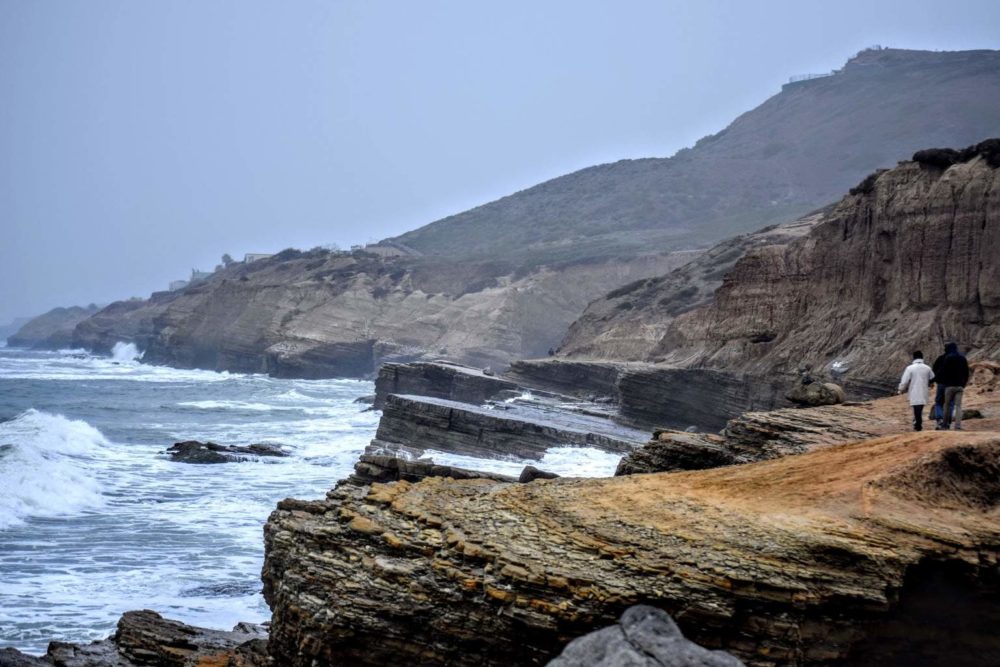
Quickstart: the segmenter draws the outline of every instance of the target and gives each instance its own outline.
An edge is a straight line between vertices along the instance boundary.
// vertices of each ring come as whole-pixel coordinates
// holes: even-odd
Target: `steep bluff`
[[[379,362],[440,357],[475,365],[502,365],[518,358],[545,356],[592,299],[626,283],[662,274],[691,258],[670,251],[698,248],[766,224],[786,221],[826,204],[863,175],[927,145],[961,145],[1000,133],[1000,51],[938,53],[890,49],[862,52],[832,76],[792,84],[721,131],[668,159],[631,160],[582,170],[403,235],[386,245],[407,255],[393,261],[373,261],[360,255],[325,260],[311,252],[297,258],[284,253],[259,265],[231,267],[204,283],[172,294],[154,295],[145,305],[118,304],[79,326],[74,337],[79,345],[103,350],[116,340],[133,340],[147,351],[147,359],[169,364],[303,377],[370,374]],[[706,276],[706,291],[716,279]]]
[[[884,387],[896,379],[911,349],[922,349],[931,356],[949,339],[968,347],[972,359],[1000,359],[1000,219],[998,139],[966,151],[962,160],[939,160],[935,151],[917,153],[918,159],[872,175],[836,205],[809,223],[807,234],[772,244],[745,243],[741,256],[724,274],[723,282],[710,300],[689,310],[674,307],[691,282],[687,267],[663,279],[640,284],[643,313],[606,317],[627,294],[614,294],[592,305],[582,321],[574,325],[562,349],[571,356],[642,358],[671,366],[724,369],[764,377],[794,373],[802,364],[822,372],[834,361],[840,362],[845,382]],[[622,334],[639,319],[646,331],[639,343]],[[706,262],[718,249],[698,261]]]
[[[240,263],[216,273],[205,282],[174,292],[156,293],[148,301],[115,303],[80,324],[74,332],[74,344],[96,350],[107,350],[118,340],[133,341],[146,352],[145,361],[184,367],[266,373],[289,377],[367,376],[373,373],[380,362],[442,357],[479,366],[504,364],[517,357],[543,355],[560,340],[570,322],[609,284],[619,284],[670,270],[690,259],[691,253],[648,254],[620,262],[602,260],[555,269],[544,268],[525,274],[493,275],[494,268],[415,258],[384,259],[366,253],[288,252],[248,265]]]

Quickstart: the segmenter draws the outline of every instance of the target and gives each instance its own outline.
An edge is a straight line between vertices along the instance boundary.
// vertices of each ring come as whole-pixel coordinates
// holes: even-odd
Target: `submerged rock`
[[[679,628],[665,611],[645,605],[636,605],[625,611],[617,624],[591,633],[570,642],[559,657],[549,662],[547,667],[741,667],[745,664],[726,652],[708,650],[684,638]]]
[[[262,457],[282,457],[289,456],[278,445],[266,444],[254,444],[247,446],[220,445],[210,442],[204,443],[197,441],[177,442],[165,451],[170,454],[171,460],[178,462],[198,464],[209,464],[254,461]]]

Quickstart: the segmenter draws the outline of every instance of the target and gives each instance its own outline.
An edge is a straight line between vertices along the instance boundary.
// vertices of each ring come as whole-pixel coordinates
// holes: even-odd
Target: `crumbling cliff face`
[[[726,275],[710,301],[688,310],[680,297],[691,283],[686,268],[663,280],[660,300],[649,294],[643,296],[648,311],[638,315],[612,317],[602,327],[599,314],[619,307],[610,302],[629,298],[620,294],[591,306],[590,314],[573,328],[562,348],[572,355],[646,359],[672,366],[723,369],[759,377],[793,374],[802,364],[820,372],[839,361],[848,387],[885,387],[894,381],[914,348],[931,356],[951,339],[970,349],[970,359],[1000,359],[1000,233],[998,140],[991,140],[964,152],[926,151],[890,170],[874,174],[840,202],[811,223],[806,235],[774,244],[748,246]],[[640,344],[623,338],[631,319],[644,319]]]
[[[591,300],[611,286],[672,269],[691,257],[690,253],[650,254],[620,262],[598,261],[554,269],[544,267],[522,275],[491,266],[451,266],[445,260],[383,259],[361,253],[348,255],[317,251],[302,253],[291,251],[247,265],[241,263],[215,273],[208,281],[175,292],[154,294],[148,301],[115,303],[76,326],[73,344],[104,352],[119,340],[134,342],[145,351],[144,361],[176,366],[260,373],[289,377],[354,377],[371,375],[381,361],[443,358],[479,366],[502,365],[517,357],[544,355],[557,344],[569,324]]]

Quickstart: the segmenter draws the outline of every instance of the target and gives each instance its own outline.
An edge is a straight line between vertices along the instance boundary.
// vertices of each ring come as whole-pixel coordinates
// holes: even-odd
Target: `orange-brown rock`
[[[858,429],[892,434],[824,447],[819,429],[803,434],[803,454],[707,470],[594,479],[541,480],[524,486],[483,479],[428,478],[418,483],[342,485],[320,501],[283,501],[265,526],[265,595],[274,612],[269,650],[275,660],[290,665],[374,664],[543,665],[570,639],[613,622],[631,604],[647,604],[670,612],[687,638],[711,649],[724,649],[752,665],[906,664],[897,660],[919,654],[924,664],[967,664],[1000,646],[993,624],[997,619],[995,572],[1000,554],[1000,437],[997,394],[981,386],[968,392],[987,418],[970,422],[968,432],[908,432],[902,397],[862,405],[830,406],[786,413],[839,415]]]

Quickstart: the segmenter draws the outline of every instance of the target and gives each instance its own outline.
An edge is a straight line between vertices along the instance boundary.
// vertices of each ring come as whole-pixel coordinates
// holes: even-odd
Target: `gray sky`
[[[332,243],[344,246],[393,235],[588,165],[631,157],[668,156],[776,93],[789,75],[835,69],[855,52],[870,45],[934,49],[998,48],[1000,41],[1000,4],[994,0],[821,1],[511,1],[298,1],[0,0],[0,322],[53,308],[148,294],[197,267],[209,270],[223,253],[267,252]]]

